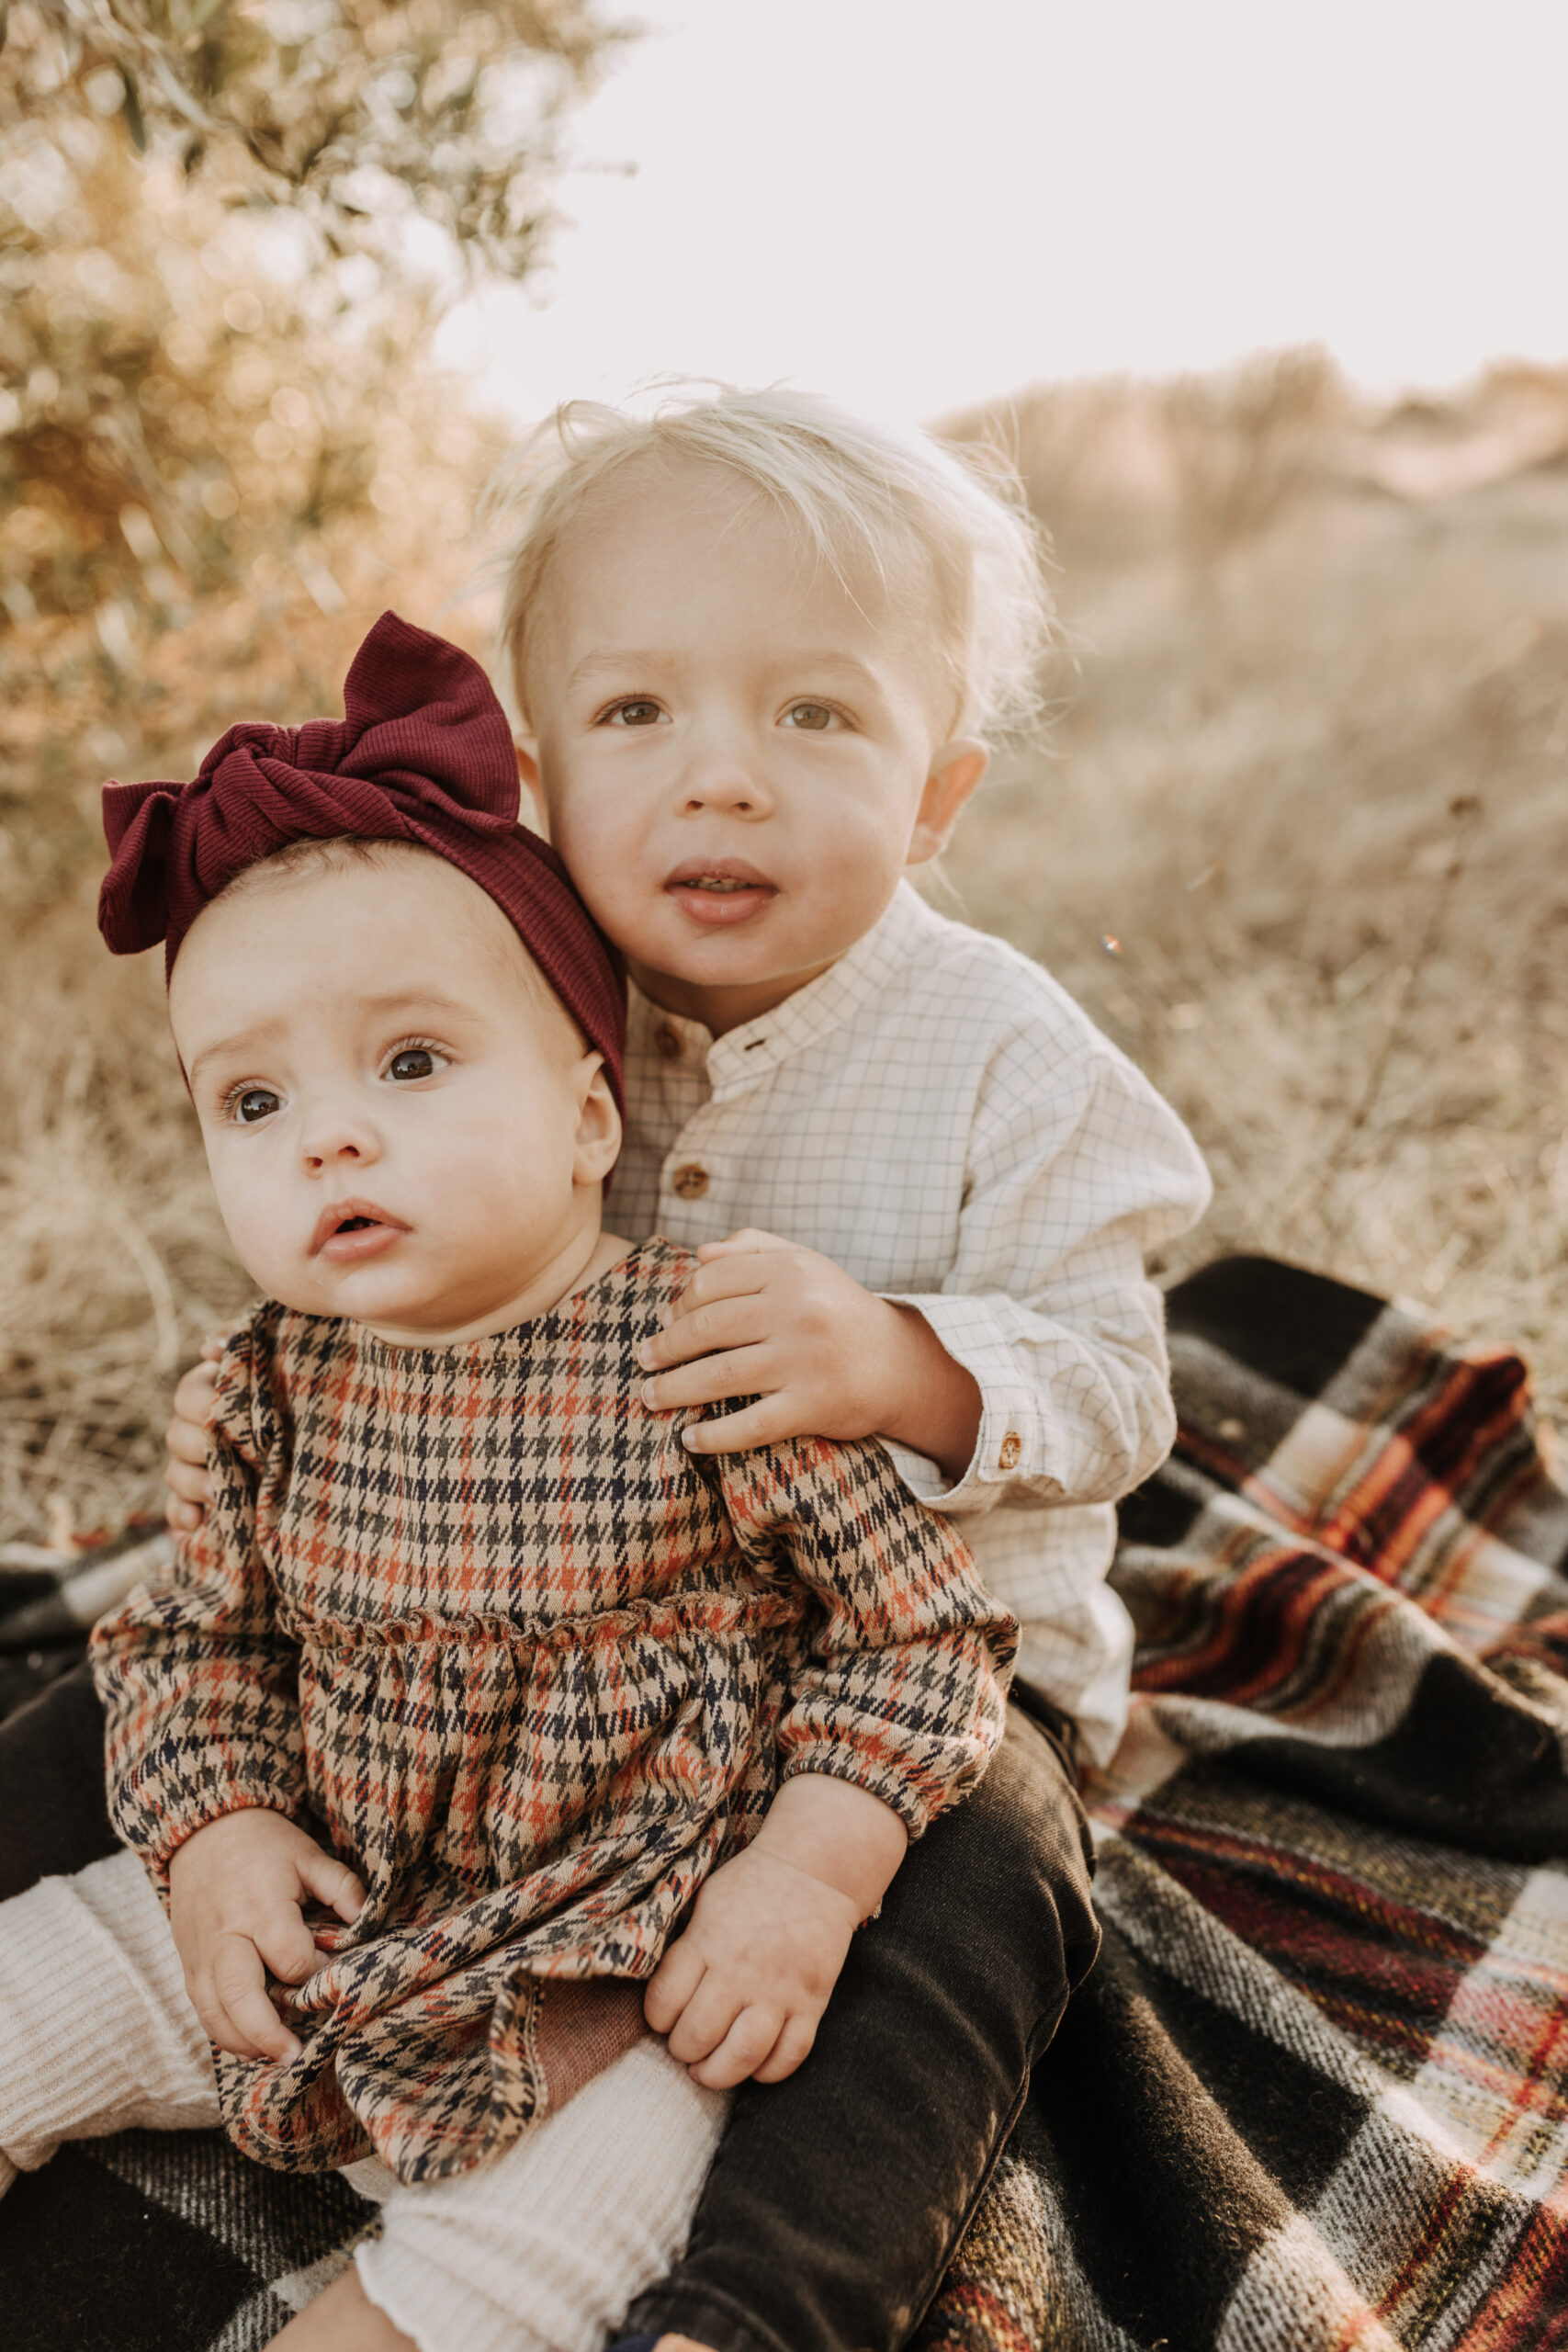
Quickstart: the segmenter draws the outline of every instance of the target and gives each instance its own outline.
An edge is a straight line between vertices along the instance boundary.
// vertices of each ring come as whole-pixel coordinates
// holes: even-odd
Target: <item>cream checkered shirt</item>
[[[880,923],[829,970],[766,1015],[721,1037],[632,993],[626,1075],[629,1128],[606,1212],[613,1227],[638,1239],[655,1231],[692,1247],[753,1225],[826,1254],[869,1290],[916,1306],[981,1386],[984,1416],[973,1460],[953,1487],[922,1455],[888,1444],[901,1475],[921,1500],[957,1516],[988,1589],[1023,1622],[1019,1671],[1077,1722],[1089,1755],[1107,1758],[1124,1722],[1133,1631],[1104,1579],[1114,1543],[1113,1502],[1159,1464],[1173,1436],[1161,1298],[1144,1272],[1143,1253],[1185,1229],[1207,1205],[1210,1183],[1192,1138],[1147,1082],[1043,970],[998,940],[941,918],[904,884]]]

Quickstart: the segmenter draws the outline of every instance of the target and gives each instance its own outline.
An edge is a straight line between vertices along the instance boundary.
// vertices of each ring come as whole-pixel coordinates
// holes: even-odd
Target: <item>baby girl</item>
[[[165,1586],[139,1591],[94,1637],[120,1854],[0,1909],[0,1995],[11,2062],[0,2055],[0,2141],[8,2171],[39,2164],[61,2137],[221,2120],[242,2149],[286,2170],[346,2165],[384,2204],[384,2231],[276,2342],[483,2349],[613,2324],[602,2279],[651,2280],[681,2248],[732,2081],[789,2074],[806,2054],[857,1924],[876,1908],[911,1838],[977,1781],[999,1736],[1015,1624],[987,1595],[948,1523],[913,1500],[881,1446],[811,1440],[706,1457],[682,1442],[693,1416],[644,1403],[637,1352],[669,1316],[696,1261],[662,1240],[634,1247],[601,1230],[601,1193],[620,1149],[623,997],[617,971],[552,851],[519,826],[513,741],[481,671],[458,650],[387,615],[354,662],[342,722],[231,728],[189,786],[110,786],[102,929],[119,952],[166,940],[172,1025],[234,1249],[265,1296],[225,1351],[209,1443],[215,1503]]]

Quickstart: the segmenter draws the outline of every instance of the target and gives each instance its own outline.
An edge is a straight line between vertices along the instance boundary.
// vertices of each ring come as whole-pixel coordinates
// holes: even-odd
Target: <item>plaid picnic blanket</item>
[[[1225,1259],[1177,1287],[1168,1302],[1181,1435],[1169,1464],[1124,1507],[1115,1579],[1139,1627],[1134,1716],[1112,1769],[1090,1786],[1105,1950],[1042,2064],[1010,2148],[916,2343],[925,2352],[1522,2352],[1568,2343],[1568,1500],[1543,1464],[1521,1363],[1505,1350],[1455,1345],[1419,1313],[1266,1259]],[[243,2352],[263,2344],[338,2267],[374,2215],[343,2182],[261,2174],[214,2135],[133,2135],[70,2150],[12,2190],[0,2236],[0,2304],[9,2352]]]

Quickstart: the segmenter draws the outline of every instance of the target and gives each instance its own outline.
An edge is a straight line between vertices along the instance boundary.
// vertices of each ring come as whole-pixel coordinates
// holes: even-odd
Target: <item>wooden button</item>
[[[704,1168],[694,1163],[687,1163],[676,1170],[672,1180],[673,1189],[679,1197],[685,1200],[694,1200],[701,1197],[708,1188],[709,1175]]]
[[[683,1052],[683,1043],[679,1032],[668,1022],[658,1026],[654,1034],[654,1044],[660,1057],[671,1061],[681,1058]]]
[[[1021,1440],[1016,1431],[1010,1430],[1006,1433],[998,1452],[999,1466],[1005,1471],[1010,1471],[1017,1465],[1021,1458],[1022,1450]]]

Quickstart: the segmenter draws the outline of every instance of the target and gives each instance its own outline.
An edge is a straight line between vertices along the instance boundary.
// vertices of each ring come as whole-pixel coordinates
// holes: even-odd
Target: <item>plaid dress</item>
[[[544,2025],[592,1980],[647,1978],[708,1871],[755,1833],[780,1777],[806,1771],[847,1779],[888,1803],[913,1835],[977,1780],[998,1736],[1016,1626],[987,1596],[948,1522],[914,1502],[881,1446],[803,1440],[744,1456],[696,1459],[680,1442],[684,1418],[643,1407],[635,1355],[693,1271],[692,1256],[655,1239],[551,1313],[516,1329],[455,1348],[392,1349],[352,1323],[263,1305],[225,1351],[209,1449],[218,1500],[165,1586],[141,1589],[95,1634],[115,1826],[165,1888],[172,1853],[212,1818],[251,1805],[299,1817],[360,1871],[369,1894],[356,1927],[310,1917],[328,1958],[303,1986],[273,1988],[304,2049],[292,2063],[217,2057],[225,2123],[242,2149],[287,2170],[323,2169],[375,2149],[405,2182],[442,2177],[490,2156],[581,2079],[592,2025],[564,2034],[574,2058],[551,2075]]]

